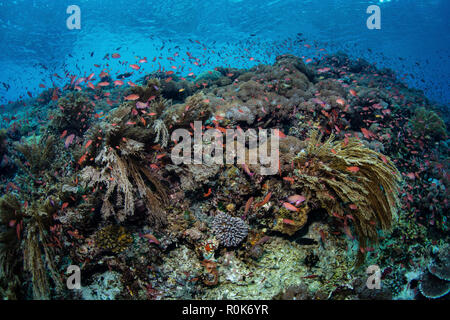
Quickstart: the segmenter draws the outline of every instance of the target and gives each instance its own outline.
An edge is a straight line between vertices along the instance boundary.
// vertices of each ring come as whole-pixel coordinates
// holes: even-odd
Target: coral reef
[[[448,298],[448,227],[449,153],[444,108],[431,103],[422,94],[397,80],[391,69],[379,69],[362,59],[353,60],[340,53],[304,63],[302,58],[287,54],[277,56],[273,65],[259,64],[248,69],[221,67],[184,77],[182,68],[145,74],[135,83],[122,80],[132,74],[120,74],[116,79],[105,69],[98,75],[103,84],[83,86],[82,82],[44,91],[18,119],[5,114],[10,126],[0,132],[1,181],[0,216],[0,297],[8,299],[401,299]],[[243,151],[245,163],[207,164],[175,164],[170,157],[171,150],[179,143],[170,138],[175,129],[185,129],[194,136],[210,128],[225,135],[227,128],[239,132],[255,129],[274,129],[270,134],[279,137],[279,169],[273,175],[263,175],[261,170],[266,164],[250,162],[250,151],[270,151],[272,139],[262,139],[256,148],[245,141],[222,141],[225,150]],[[62,291],[67,265],[79,265],[83,275],[82,290]],[[382,282],[381,290],[367,289],[365,266],[378,265]],[[193,152],[207,157],[206,150],[194,145]],[[202,121],[200,132],[194,127],[194,121]],[[34,119],[26,118],[28,110]]]
[[[127,233],[124,227],[120,226],[116,226],[110,225],[99,230],[95,235],[95,242],[98,247],[102,249],[110,251],[114,253],[119,253],[125,250],[133,241],[132,237]]]

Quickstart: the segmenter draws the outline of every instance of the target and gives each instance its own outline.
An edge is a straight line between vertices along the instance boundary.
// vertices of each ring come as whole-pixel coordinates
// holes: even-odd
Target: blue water
[[[148,61],[139,71],[149,72],[159,68],[159,64],[167,69],[174,65],[181,74],[206,70],[216,66],[248,67],[261,63],[272,63],[277,54],[290,53],[314,59],[322,54],[343,51],[355,57],[362,57],[371,62],[394,69],[408,85],[424,90],[427,97],[443,104],[449,103],[450,46],[449,23],[450,1],[446,0],[319,0],[215,0],[192,1],[173,0],[155,1],[93,0],[57,1],[17,0],[0,2],[0,105],[27,97],[27,90],[34,96],[43,90],[38,84],[62,86],[70,80],[69,75],[84,76],[106,67],[116,73],[131,71],[128,64],[137,62],[140,58],[147,57]],[[381,30],[369,30],[366,25],[367,7],[376,3],[381,9]],[[68,30],[66,26],[67,7],[74,4],[81,8],[81,30]],[[103,59],[106,54],[120,53],[121,59]],[[190,52],[197,60],[187,58],[186,51]],[[132,80],[143,75],[135,71]],[[309,50],[303,44],[312,44]],[[167,60],[171,56],[175,61]]]

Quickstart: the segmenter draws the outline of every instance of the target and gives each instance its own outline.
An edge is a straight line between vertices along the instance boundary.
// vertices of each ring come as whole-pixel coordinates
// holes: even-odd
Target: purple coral
[[[216,215],[213,221],[212,226],[213,231],[221,244],[227,247],[231,247],[236,246],[241,243],[248,233],[248,226],[241,218],[233,217],[225,213],[221,212]]]

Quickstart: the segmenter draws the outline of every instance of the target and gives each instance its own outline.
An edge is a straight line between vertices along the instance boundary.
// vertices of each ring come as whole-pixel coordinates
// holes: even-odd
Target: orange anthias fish
[[[202,196],[207,197],[210,195],[211,195],[212,191],[211,188],[209,188],[207,193],[206,193]]]
[[[296,194],[294,195],[293,195],[289,197],[288,198],[288,202],[291,203],[295,203],[295,205],[298,205],[305,201],[306,199],[305,197],[301,195]]]
[[[138,99],[139,99],[139,95],[135,94],[131,94],[129,95],[124,98],[125,100],[134,101]]]
[[[247,200],[244,211],[244,215],[246,215],[248,212],[253,202],[254,198],[252,197],[251,197]]]
[[[368,138],[375,136],[374,133],[371,132],[371,131],[364,128],[361,128],[361,131],[366,139],[370,139]]]
[[[296,212],[300,209],[297,208],[293,205],[287,202],[284,202],[283,205],[283,207],[287,209],[288,210]]]
[[[142,235],[142,237],[143,237],[149,240],[149,241],[154,243],[158,245],[160,244],[159,240],[153,235],[149,233],[149,234]]]
[[[68,136],[65,141],[65,147],[68,148],[69,146],[73,141],[75,137],[75,136],[76,135],[72,134]]]
[[[278,129],[274,129],[275,134],[280,138],[286,138],[286,136],[283,132]]]
[[[336,98],[336,103],[337,103],[342,106],[345,106],[345,100],[341,99],[343,98],[338,98],[337,100]]]
[[[79,166],[80,165],[85,161],[87,156],[87,151],[85,154],[81,156],[78,162]]]
[[[268,192],[266,196],[264,197],[263,201],[260,202],[255,204],[255,208],[261,207],[262,206],[267,203],[270,199],[272,194],[271,192]]]
[[[292,184],[296,181],[291,177],[283,177],[283,180],[290,182]]]
[[[284,218],[283,217],[282,221],[284,224],[293,225],[295,225],[295,221],[290,219]]]
[[[359,167],[355,166],[351,166],[346,168],[347,171],[355,173],[359,171]]]
[[[92,140],[88,140],[85,146],[85,150],[86,149],[92,144]]]
[[[135,70],[139,70],[140,68],[141,67],[135,64],[131,64],[130,67]]]

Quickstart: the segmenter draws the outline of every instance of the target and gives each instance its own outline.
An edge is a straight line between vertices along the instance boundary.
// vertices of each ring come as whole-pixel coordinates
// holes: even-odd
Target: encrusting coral
[[[376,242],[378,238],[377,225],[384,229],[390,228],[399,204],[398,193],[398,184],[401,180],[400,175],[394,164],[386,157],[379,153],[364,147],[357,138],[347,138],[343,141],[334,141],[334,135],[330,136],[325,142],[321,142],[322,135],[314,129],[310,134],[306,149],[294,159],[295,167],[295,180],[294,187],[300,190],[309,203],[317,202],[319,206],[326,209],[329,213],[344,221],[346,228],[348,221],[352,220],[359,242],[358,263],[362,262],[366,247],[372,242]]]

